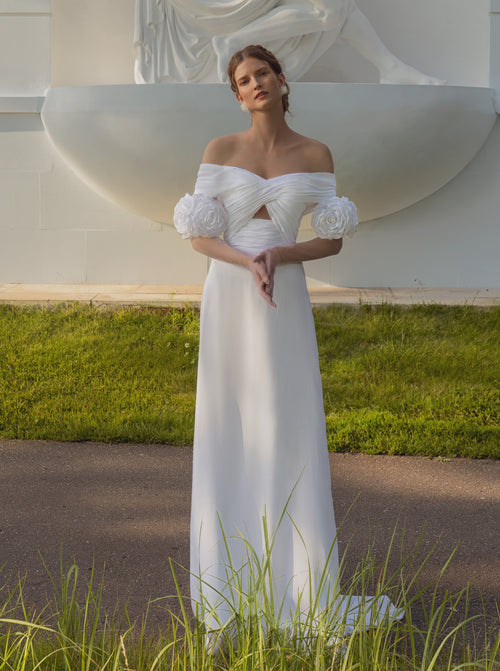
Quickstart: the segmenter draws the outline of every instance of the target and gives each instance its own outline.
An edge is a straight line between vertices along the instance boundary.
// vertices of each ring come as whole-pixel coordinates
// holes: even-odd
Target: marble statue
[[[236,50],[252,43],[262,44],[273,51],[279,58],[289,81],[297,81],[340,36],[379,69],[380,83],[415,84],[444,84],[441,80],[426,75],[402,62],[385,46],[366,17],[355,4],[355,0],[223,0],[136,0],[134,45],[136,61],[135,68],[136,83],[181,82],[207,82],[226,81],[226,67],[230,57]]]

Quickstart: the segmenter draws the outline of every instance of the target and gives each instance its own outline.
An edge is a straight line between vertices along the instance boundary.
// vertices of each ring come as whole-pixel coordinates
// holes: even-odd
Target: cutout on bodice
[[[271,217],[268,212],[267,208],[264,204],[259,210],[254,213],[252,218],[257,219],[264,219],[271,220]]]

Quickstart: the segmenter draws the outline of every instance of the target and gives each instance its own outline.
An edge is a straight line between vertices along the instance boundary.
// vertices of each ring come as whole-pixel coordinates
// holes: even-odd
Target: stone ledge
[[[40,115],[41,110],[45,99],[44,96],[0,96],[0,114],[33,114]]]
[[[51,15],[51,4],[50,0],[0,0],[0,15]]]

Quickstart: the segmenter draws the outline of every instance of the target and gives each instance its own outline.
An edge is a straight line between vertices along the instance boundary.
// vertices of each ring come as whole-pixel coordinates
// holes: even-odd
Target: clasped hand
[[[273,247],[262,251],[250,260],[249,266],[260,294],[269,305],[276,308],[276,304],[273,300],[274,280],[275,270],[279,260],[277,252]]]

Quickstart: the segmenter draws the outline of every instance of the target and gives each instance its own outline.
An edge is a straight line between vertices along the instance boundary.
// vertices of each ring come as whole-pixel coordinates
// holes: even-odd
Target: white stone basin
[[[483,145],[496,120],[492,89],[466,87],[324,83],[301,83],[291,84],[292,128],[329,144],[334,154],[339,193],[350,197],[357,204],[360,220],[369,220],[398,211],[432,194],[463,170]],[[248,128],[249,116],[241,111],[227,86],[219,84],[173,84],[125,85],[53,88],[48,91],[42,111],[42,119],[47,133],[61,154],[80,177],[99,193],[126,209],[160,222],[171,223],[173,207],[180,196],[192,188],[204,146],[213,137]]]

